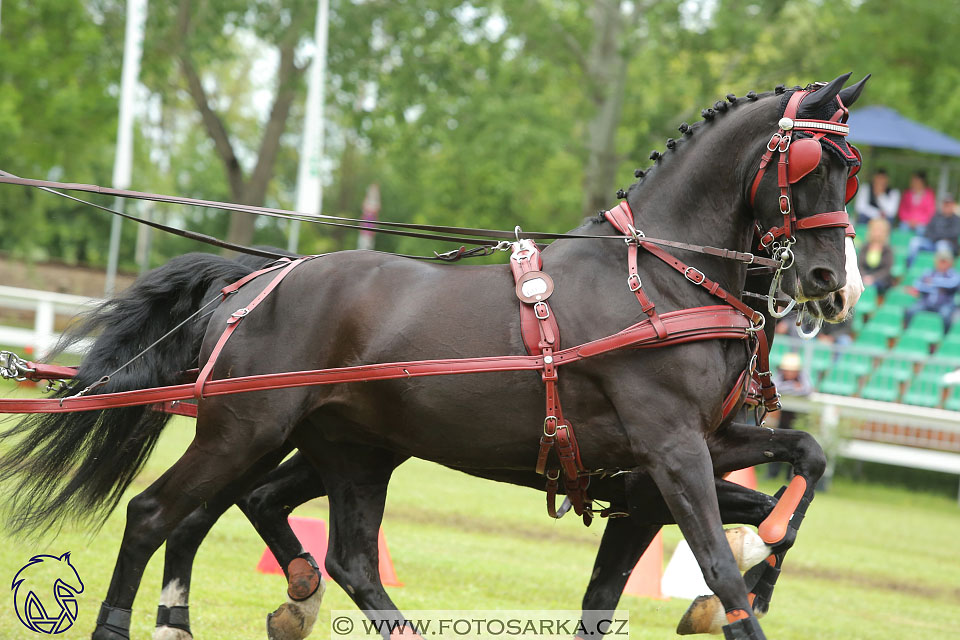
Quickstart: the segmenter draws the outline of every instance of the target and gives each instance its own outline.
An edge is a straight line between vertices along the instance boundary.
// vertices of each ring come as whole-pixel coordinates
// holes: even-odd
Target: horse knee
[[[825,452],[817,441],[811,434],[800,431],[800,441],[796,447],[797,453],[797,457],[794,466],[795,472],[805,476],[814,481],[818,480],[823,474],[826,468],[827,461]]]

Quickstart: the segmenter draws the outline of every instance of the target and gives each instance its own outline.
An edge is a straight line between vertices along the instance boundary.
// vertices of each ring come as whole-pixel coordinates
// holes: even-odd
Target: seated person
[[[872,177],[869,188],[859,190],[855,202],[855,210],[858,224],[866,223],[873,219],[881,217],[893,222],[896,217],[900,201],[900,191],[889,186],[889,177],[884,169],[878,169]]]
[[[867,229],[867,236],[865,244],[858,253],[858,265],[865,286],[875,286],[881,296],[892,284],[892,270],[894,262],[893,251],[889,243],[890,225],[884,218],[875,218],[869,222]]]
[[[901,228],[911,230],[919,234],[929,222],[935,213],[936,203],[934,193],[927,185],[925,172],[919,170],[911,176],[910,187],[903,195],[901,199],[898,214],[900,221]]]
[[[932,311],[940,314],[943,319],[944,325],[948,329],[955,309],[955,296],[960,286],[960,274],[954,268],[954,258],[952,253],[948,251],[938,250],[935,255],[935,267],[919,278],[911,288],[911,293],[920,295],[920,299],[906,311],[907,324],[918,311]]]
[[[960,216],[956,215],[957,205],[952,195],[947,195],[944,199],[941,212],[934,216],[926,227],[923,234],[915,236],[910,241],[907,265],[911,265],[920,251],[933,251],[944,250],[956,255],[958,248],[958,239],[960,239]]]

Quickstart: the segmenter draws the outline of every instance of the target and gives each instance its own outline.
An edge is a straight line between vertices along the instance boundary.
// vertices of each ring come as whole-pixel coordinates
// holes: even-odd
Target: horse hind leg
[[[272,451],[281,446],[286,436],[280,428],[257,428],[258,423],[276,425],[276,421],[245,420],[241,422],[225,417],[231,415],[257,416],[256,407],[248,407],[248,411],[226,412],[215,406],[202,409],[197,425],[197,435],[180,459],[142,493],[130,500],[127,506],[127,522],[113,575],[91,640],[124,640],[128,639],[131,610],[146,565],[150,558],[180,522],[205,501],[213,499],[218,493],[243,474],[267,451]],[[260,410],[272,411],[274,417],[282,412],[274,406]]]
[[[257,530],[283,569],[288,581],[287,600],[267,616],[267,635],[270,640],[300,640],[309,635],[316,621],[326,586],[315,559],[305,551],[289,524],[288,517],[294,508],[312,499],[326,494],[322,479],[314,466],[302,454],[298,453],[269,473],[258,486],[240,499],[237,504]]]
[[[382,627],[384,637],[409,634],[413,631],[386,592],[380,579],[378,541],[388,484],[393,471],[405,458],[395,453],[378,448],[320,441],[305,442],[298,439],[297,443],[301,450],[319,470],[329,498],[330,514],[329,542],[325,565],[329,574],[363,612]]]
[[[219,518],[251,485],[262,477],[265,472],[277,465],[290,450],[288,445],[263,457],[238,479],[219,492],[215,497],[198,507],[179,523],[166,540],[163,582],[153,640],[189,640],[193,637],[189,622],[189,611],[188,604],[194,559],[201,543]]]

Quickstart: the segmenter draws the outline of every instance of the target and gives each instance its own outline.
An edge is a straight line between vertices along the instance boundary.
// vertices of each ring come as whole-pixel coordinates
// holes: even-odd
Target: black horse
[[[324,454],[332,462],[317,468],[298,452],[266,476],[258,477],[256,469],[184,519],[167,539],[162,594],[154,640],[189,640],[190,634],[188,603],[195,554],[213,524],[235,502],[268,545],[289,579],[288,601],[267,618],[268,635],[271,640],[298,640],[309,635],[324,592],[318,570],[304,572],[303,561],[315,564],[290,527],[287,518],[296,507],[312,499],[328,495],[324,476],[335,487],[330,502],[331,536],[326,566],[338,584],[352,587],[347,591],[361,610],[395,608],[379,579],[377,538],[388,482],[394,468],[407,458],[382,451],[368,450],[361,456],[338,450],[338,445],[329,442]],[[616,607],[630,572],[661,526],[675,521],[648,475],[637,473],[594,479],[590,487],[595,497],[610,501],[616,512],[630,515],[610,519],[600,545],[591,579],[583,601],[584,616],[609,617]],[[736,422],[708,441],[717,474],[764,462],[787,462],[814,482],[821,476],[825,461],[822,449],[807,432],[757,429],[746,406]],[[778,499],[717,478],[716,485],[723,524],[742,523],[758,526],[771,512]],[[764,549],[775,557],[775,565],[764,563],[746,577],[755,613],[766,614],[789,541],[773,548],[759,544],[746,559],[740,549],[734,549],[742,570],[768,556]],[[715,598],[697,600],[678,628],[683,633],[701,632],[716,626],[717,614],[723,612]],[[542,490],[542,477],[528,472],[495,478]],[[767,293],[773,274],[748,277],[747,291]],[[327,472],[338,459],[352,461],[350,469],[331,478]],[[772,343],[776,320],[768,316],[765,333]],[[831,301],[823,306],[834,305],[826,317],[837,317],[842,301]],[[254,268],[267,266],[260,258],[240,260]],[[766,313],[767,302],[746,298],[759,311]],[[275,456],[282,458],[290,450],[287,446]],[[372,463],[368,469],[362,465],[365,458]]]
[[[527,471],[536,457],[542,421],[542,387],[533,376],[521,372],[295,388],[201,399],[195,440],[175,465],[127,506],[127,526],[115,571],[93,636],[95,640],[126,638],[131,607],[147,560],[183,518],[256,467],[272,468],[275,454],[289,440],[335,481],[357,461],[326,457],[328,442],[357,457],[374,450],[396,458],[412,455],[495,477]],[[305,262],[238,328],[212,371],[217,378],[276,371],[326,368],[364,363],[523,352],[511,279],[504,266],[446,268],[365,252],[349,252]],[[642,470],[647,473],[692,547],[710,585],[728,611],[727,637],[763,638],[723,532],[707,438],[723,437],[720,404],[745,368],[750,355],[743,340],[713,340],[654,350],[618,352],[566,366],[561,389],[568,418],[580,428],[581,456],[590,468]],[[651,235],[747,251],[757,219],[765,229],[780,224],[776,178],[761,181],[754,208],[748,193],[755,166],[784,108],[779,94],[743,103],[712,119],[658,162],[663,167],[629,189],[635,227]],[[19,491],[13,492],[14,526],[30,529],[62,514],[106,513],[117,501],[155,444],[164,420],[144,408],[30,417],[5,435],[26,434],[21,444],[0,462],[0,478],[19,477]],[[78,372],[75,389],[91,385],[198,307],[209,288],[238,276],[239,269],[212,258],[200,265],[195,257],[188,273],[182,260],[112,304],[104,330]],[[624,255],[602,240],[557,240],[543,254],[557,287],[551,300],[567,345],[614,334],[639,318],[636,301],[624,286]],[[822,298],[844,287],[844,230],[829,228],[798,232],[784,291],[800,300]],[[842,208],[848,166],[829,152],[811,174],[793,186],[793,206],[798,218]],[[181,350],[190,336],[155,350],[98,389],[98,393],[172,383],[194,358]],[[646,253],[639,260],[648,294],[664,312],[712,304],[711,296]],[[199,361],[205,363],[233,310],[249,303],[267,283],[262,277],[243,289],[210,317]],[[698,254],[688,263],[734,293],[743,289],[745,266]],[[817,117],[835,101],[846,75],[811,93],[801,106],[800,116]],[[594,220],[576,230],[582,233],[613,234],[606,224]],[[77,471],[65,478],[62,471],[70,463]],[[810,478],[803,498],[813,498]],[[381,460],[361,459],[367,469]]]

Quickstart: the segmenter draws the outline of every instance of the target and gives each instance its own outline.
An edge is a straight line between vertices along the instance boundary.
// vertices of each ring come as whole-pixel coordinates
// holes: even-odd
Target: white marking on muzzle
[[[858,266],[858,261],[855,246],[852,238],[848,237],[845,240],[845,253],[846,285],[838,292],[843,302],[843,307],[840,314],[833,320],[837,321],[841,321],[845,319],[858,302],[865,288],[862,279]]]

